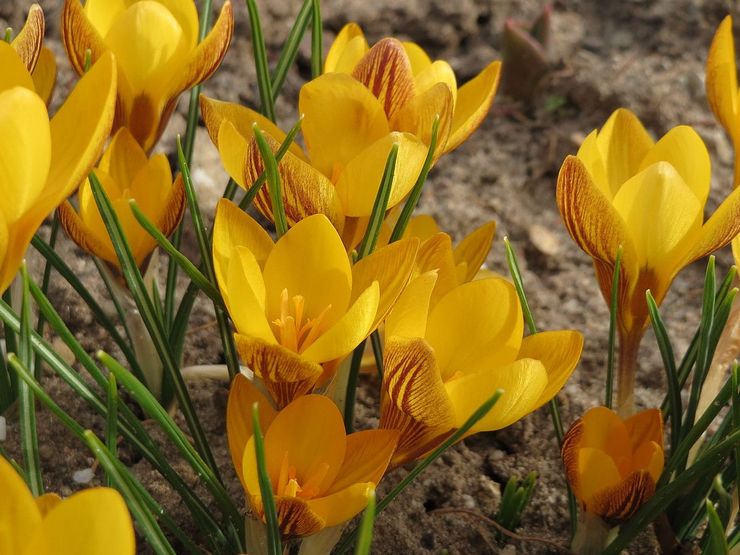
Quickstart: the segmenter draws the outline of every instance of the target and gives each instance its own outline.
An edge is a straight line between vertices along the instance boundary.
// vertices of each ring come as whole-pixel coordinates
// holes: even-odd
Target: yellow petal
[[[732,241],[732,249],[735,265],[736,266],[740,267],[740,235]]]
[[[339,235],[326,217],[320,214],[306,218],[299,222],[286,233],[275,245],[264,266],[264,276],[267,292],[267,312],[271,320],[280,317],[280,307],[282,291],[286,288],[290,298],[300,294],[304,299],[304,313],[307,318],[316,318],[330,306],[322,320],[325,326],[333,324],[348,308],[352,287],[351,269],[349,260]]]
[[[723,20],[718,27],[712,42],[707,59],[706,74],[706,95],[712,110],[719,121],[734,141],[738,141],[738,124],[737,120],[738,108],[738,89],[734,42],[732,31],[732,17],[728,15]]]
[[[276,340],[268,319],[265,313],[265,296],[266,288],[261,271],[253,254],[247,248],[239,246],[232,251],[232,259],[228,267],[227,288],[226,286],[229,313],[236,329],[239,333],[258,338],[269,343],[275,343]]]
[[[385,318],[406,286],[410,279],[419,245],[418,238],[401,239],[392,244],[379,248],[352,266],[352,300],[356,298],[370,286],[375,280],[379,283],[380,298],[373,328]]]
[[[412,71],[415,76],[432,64],[432,61],[423,49],[415,43],[404,41],[402,44],[411,64]]]
[[[244,189],[247,189],[254,183],[245,177],[246,158],[249,147],[249,141],[240,133],[232,122],[228,120],[223,120],[217,134],[217,138],[214,142],[217,146],[222,164],[225,170],[232,179]]]
[[[107,34],[114,17],[125,8],[125,0],[99,0],[91,2],[87,1],[84,9],[79,0],[65,0],[62,13],[61,28],[62,40],[72,67],[79,76],[85,74],[86,53],[89,48],[91,55],[90,59],[94,62],[98,60],[108,48],[103,41],[103,33]],[[86,12],[97,11],[105,12],[101,15],[93,14],[94,26]],[[100,26],[101,32],[96,31],[96,26]]]
[[[307,360],[315,362],[325,362],[346,356],[364,339],[373,331],[373,327],[376,323],[376,315],[380,298],[378,282],[373,282],[352,304],[343,316],[338,320],[304,351],[303,355]]]
[[[366,430],[348,435],[345,456],[339,473],[326,494],[330,495],[358,483],[369,482],[378,484],[385,472],[398,442],[399,434],[398,430]]]
[[[160,212],[156,220],[158,228],[167,236],[173,233],[175,229],[182,219],[184,213],[186,200],[185,195],[185,189],[182,174],[179,174],[174,183],[168,188],[163,187],[163,183],[171,181],[171,175],[169,165],[165,157],[163,157],[165,166],[160,168],[159,173],[161,186],[168,191],[166,198],[161,204],[160,208]],[[150,170],[152,173],[157,170]]]
[[[115,134],[108,147],[103,154],[97,167],[107,173],[112,179],[122,187],[128,188],[133,182],[139,171],[147,165],[148,159],[144,151],[127,128],[121,128]]]
[[[466,272],[461,281],[463,282],[472,280],[478,272],[485,261],[490,250],[495,233],[496,227],[496,223],[492,221],[481,226],[473,232],[466,236],[455,248],[453,252],[455,261],[458,264],[465,262],[466,266]]]
[[[425,335],[431,296],[437,280],[437,272],[433,270],[420,275],[412,280],[404,290],[388,315],[385,322],[385,332],[388,337],[394,336],[410,338],[417,337],[422,339]]]
[[[4,533],[0,534],[0,554],[23,553],[27,542],[41,522],[41,515],[32,495],[22,478],[18,475],[12,465],[2,457],[0,457],[0,490],[4,493],[0,498],[0,521],[3,527]]]
[[[352,76],[365,85],[380,102],[389,120],[415,96],[415,84],[410,62],[402,44],[395,38],[384,38],[374,45],[353,70]]]
[[[488,370],[462,376],[445,384],[449,398],[455,409],[455,426],[460,427],[500,387],[504,392],[494,407],[472,428],[471,432],[497,430],[505,427],[517,421],[537,408],[537,403],[547,384],[547,373],[541,362],[533,359],[522,359],[507,365],[492,367]]]
[[[655,491],[655,482],[648,471],[642,470],[630,474],[618,484],[607,489],[603,489],[593,496],[592,500],[587,505],[586,510],[594,513],[614,524],[620,523],[632,516],[642,504],[652,497]]]
[[[592,505],[595,496],[603,491],[613,489],[621,484],[621,476],[612,459],[604,452],[596,448],[584,447],[578,450],[577,459],[577,482],[571,484],[575,494],[586,506],[587,510],[593,509]]]
[[[376,485],[371,482],[359,484],[354,484],[342,490],[340,490],[328,496],[308,500],[307,503],[313,513],[317,515],[323,520],[326,527],[336,526],[348,521],[358,514],[366,507],[369,493]]]
[[[420,139],[407,133],[393,132],[379,139],[352,159],[343,170],[336,184],[337,193],[346,215],[358,217],[370,215],[381,183],[386,163],[393,144],[399,144],[397,159],[388,204],[389,209],[403,200],[413,187],[421,171],[428,149]]]
[[[38,4],[32,4],[29,10],[25,23],[11,44],[18,54],[29,72],[33,72],[38,60],[42,47],[45,28],[45,21],[43,11]]]
[[[587,411],[582,418],[583,426],[583,433],[580,443],[581,448],[592,448],[600,450],[610,457],[623,475],[628,472],[631,455],[631,441],[624,423],[615,412],[605,407],[598,406]]]
[[[0,75],[0,92],[16,87],[23,87],[31,91],[35,91],[34,85],[30,74],[14,49],[4,41],[0,41],[0,66],[4,69]]]
[[[423,214],[411,217],[404,234],[405,237],[416,237],[424,241],[441,232],[441,230],[432,216]]]
[[[433,123],[437,115],[441,118],[437,136],[437,147],[435,152],[439,153],[444,151],[451,127],[454,102],[448,86],[443,83],[436,83],[430,88],[414,97],[395,113],[390,125],[393,130],[407,132],[419,138],[426,145],[431,144],[431,138]]]
[[[445,379],[457,372],[471,373],[507,364],[514,361],[519,350],[523,332],[523,317],[516,292],[512,284],[502,279],[491,278],[471,282],[458,286],[440,300],[430,313],[426,337],[434,349],[438,365]]]
[[[38,531],[27,544],[25,553],[40,553],[53,552],[62,555],[96,555],[103,553],[114,555],[130,555],[135,552],[136,545],[133,524],[124,500],[117,491],[109,488],[91,488],[75,494],[61,502],[46,515]]]
[[[35,499],[36,504],[42,517],[44,517],[55,507],[63,500],[56,494],[54,493],[46,493]]]
[[[518,357],[523,358],[529,358],[541,361],[547,372],[548,383],[537,402],[538,407],[552,399],[564,385],[574,370],[580,358],[584,341],[581,333],[571,330],[563,330],[559,331],[545,331],[523,338]]]
[[[248,440],[253,435],[252,420],[252,407],[255,402],[259,403],[260,427],[263,433],[266,431],[277,413],[267,399],[249,379],[239,373],[232,382],[230,389],[227,403],[226,420],[227,436],[231,458],[240,481],[244,484],[243,469],[242,463],[244,450]]]
[[[328,51],[324,66],[324,73],[336,72],[351,73],[355,66],[364,55],[369,48],[366,40],[360,26],[356,23],[350,22],[341,29]]]
[[[379,101],[368,89],[355,79],[346,74],[330,73],[321,76],[304,85],[299,93],[299,112],[304,115],[302,130],[313,166],[330,178],[335,173],[335,165],[341,169],[368,147],[389,133],[387,118]]]
[[[594,129],[585,139],[579,148],[576,156],[585,165],[592,180],[604,197],[611,200],[614,195],[614,191],[612,191],[607,172],[604,159],[597,140],[598,132]]]
[[[91,227],[85,223],[77,212],[67,200],[56,209],[60,223],[65,232],[79,247],[87,252],[104,260],[116,267],[119,266],[118,258],[113,248],[107,233],[98,233],[98,230]],[[89,189],[89,185],[85,186]],[[99,214],[97,219],[100,219]]]
[[[637,173],[642,161],[653,146],[653,141],[638,119],[631,111],[621,108],[613,113],[598,133],[596,141],[605,165],[607,181],[613,196],[617,193],[622,184]]]
[[[437,280],[430,304],[435,305],[438,300],[448,293],[458,285],[457,272],[453,251],[451,237],[445,233],[441,232],[422,243],[417,256],[417,272],[422,273],[434,270],[437,271]]]
[[[120,16],[132,2],[129,0],[86,0],[84,8],[84,12],[87,19],[95,28],[103,37],[109,31],[116,18]]]
[[[641,445],[633,454],[632,467],[632,471],[643,470],[647,470],[656,483],[659,479],[664,467],[664,454],[663,449],[660,444],[650,441]]]
[[[422,71],[415,73],[416,94],[420,95],[427,91],[438,84],[444,84],[449,91],[452,99],[452,106],[455,107],[457,100],[458,87],[454,72],[447,61],[437,60],[425,67]]]
[[[663,446],[663,420],[661,411],[657,409],[649,409],[640,412],[627,419],[624,423],[631,440],[631,445],[634,452],[643,444],[653,442],[660,446]]]
[[[465,141],[480,125],[489,111],[494,99],[499,82],[501,63],[497,61],[490,64],[477,76],[459,89],[452,122],[450,135],[446,147],[447,152],[452,151]]]
[[[57,67],[54,53],[48,48],[44,47],[41,51],[35,68],[32,74],[33,83],[36,91],[48,106],[50,104],[52,95],[56,84],[57,74]]]
[[[639,172],[655,163],[667,160],[693,192],[702,206],[706,203],[709,193],[711,177],[711,167],[709,154],[703,141],[693,128],[684,125],[673,128],[660,139],[647,154],[640,165]]]
[[[740,187],[736,187],[733,191],[722,203],[702,227],[698,239],[687,255],[684,264],[690,263],[711,253],[725,246],[740,234]],[[736,259],[740,258],[736,253]]]

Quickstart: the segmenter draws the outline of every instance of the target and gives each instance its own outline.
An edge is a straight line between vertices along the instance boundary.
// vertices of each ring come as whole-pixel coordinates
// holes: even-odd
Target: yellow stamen
[[[279,343],[286,348],[297,353],[301,353],[319,337],[322,331],[321,324],[325,316],[331,308],[331,305],[327,306],[315,319],[305,318],[305,301],[302,295],[296,295],[290,298],[286,288],[281,292],[280,317],[271,322],[277,327]],[[292,315],[291,312],[291,299],[292,301]]]

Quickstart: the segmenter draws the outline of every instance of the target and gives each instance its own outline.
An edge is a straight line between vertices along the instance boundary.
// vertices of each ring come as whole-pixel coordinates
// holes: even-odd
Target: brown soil
[[[420,210],[431,214],[458,239],[490,218],[498,222],[498,238],[487,263],[495,270],[505,272],[501,237],[508,236],[518,252],[532,308],[540,329],[576,328],[587,337],[582,362],[558,398],[565,425],[602,400],[609,315],[595,283],[589,260],[572,242],[561,224],[554,200],[555,177],[564,155],[574,152],[585,134],[602,123],[617,106],[632,108],[656,137],[678,124],[692,124],[707,142],[714,164],[714,185],[710,210],[730,191],[732,149],[707,108],[703,84],[703,66],[714,29],[729,8],[723,0],[604,1],[555,1],[551,51],[554,71],[548,84],[541,89],[530,107],[498,95],[494,111],[466,144],[440,162],[430,176]],[[373,550],[377,553],[547,553],[553,550],[536,542],[497,543],[494,530],[481,521],[463,515],[433,514],[437,508],[466,508],[491,518],[497,511],[502,487],[510,476],[538,472],[536,491],[518,533],[548,539],[565,546],[568,540],[567,506],[558,450],[546,407],[505,430],[472,437],[445,454],[377,520]],[[500,59],[500,32],[506,18],[533,19],[544,2],[537,0],[406,0],[326,0],[323,4],[327,46],[346,21],[358,21],[372,42],[388,34],[413,39],[433,56],[451,61],[460,81],[466,81],[492,59]],[[72,480],[72,472],[92,466],[93,457],[43,409],[39,423],[42,461],[47,488],[65,495],[81,487]],[[235,40],[220,71],[204,88],[210,96],[255,106],[258,98],[245,6],[237,1]],[[680,274],[662,308],[678,353],[684,352],[697,322],[703,263],[697,263]],[[208,381],[191,385],[192,394],[234,500],[243,495],[231,467],[224,435],[226,384]],[[64,281],[54,279],[49,295],[81,342],[91,352],[101,348],[115,352],[112,343]],[[219,364],[223,358],[210,304],[201,298],[193,314],[184,364]],[[203,128],[199,132],[194,168],[204,205],[210,213],[227,180]],[[649,333],[643,344],[637,399],[639,406],[655,406],[664,396],[663,372],[653,338]],[[260,2],[270,57],[275,62],[300,1]],[[189,515],[149,466],[123,447],[122,456],[155,496],[187,526]],[[294,121],[297,91],[309,74],[309,45],[304,45],[277,107],[280,120],[288,126]],[[73,78],[59,42],[59,0],[43,0],[48,22],[47,42],[57,53],[61,68],[57,99],[66,95]],[[48,371],[43,380],[51,395],[86,426],[100,432],[103,424]],[[57,247],[95,295],[105,296],[91,262],[65,238]],[[362,384],[359,406],[360,424],[371,427],[376,421],[377,382],[369,378]],[[0,18],[17,29],[30,1],[1,2]],[[183,131],[187,100],[184,96],[161,147],[172,153],[174,133]],[[17,415],[10,415],[8,437],[3,447],[18,456]],[[647,533],[631,548],[630,553],[652,553],[657,549]],[[380,496],[401,479],[404,469],[383,480]],[[197,479],[183,462],[176,466],[192,484]],[[721,271],[730,263],[727,251],[719,254]],[[184,247],[197,256],[192,239]],[[103,473],[98,469],[93,483],[101,483]],[[31,255],[35,269],[42,263]]]

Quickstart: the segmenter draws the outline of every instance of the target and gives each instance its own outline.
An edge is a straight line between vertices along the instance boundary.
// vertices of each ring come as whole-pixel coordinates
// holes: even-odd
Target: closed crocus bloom
[[[11,45],[16,51],[27,69],[31,74],[36,92],[44,101],[48,105],[55,85],[57,69],[54,55],[51,50],[43,45],[43,39],[45,31],[45,19],[41,7],[37,4],[33,4],[30,9],[25,23],[23,27],[12,41]]]
[[[580,333],[568,330],[544,332],[523,338],[523,316],[516,292],[512,284],[501,278],[480,279],[454,287],[435,301],[433,293],[438,272],[432,270],[416,278],[406,288],[385,322],[384,371],[380,427],[400,430],[401,436],[392,464],[397,465],[419,457],[435,447],[463,423],[500,387],[505,392],[492,410],[471,429],[471,433],[501,429],[515,422],[552,399],[562,387],[576,366],[584,341]]]
[[[313,149],[327,149],[326,155],[330,155],[332,137],[322,136],[321,125],[330,116],[333,99],[338,93],[329,94],[329,89],[340,87],[347,88],[347,100],[342,107],[354,119],[341,125],[352,125],[363,117],[375,116],[377,108],[367,101],[363,102],[365,110],[359,112],[360,102],[353,110],[350,102],[357,102],[362,96],[356,86],[346,79],[347,74],[372,93],[378,100],[390,129],[412,133],[428,144],[435,115],[440,114],[440,125],[438,154],[448,152],[459,146],[478,128],[490,109],[498,85],[501,65],[499,61],[492,62],[472,80],[459,88],[454,72],[448,63],[442,60],[432,61],[422,48],[411,42],[402,42],[392,38],[384,38],[370,48],[361,28],[355,23],[348,23],[340,32],[328,52],[325,64],[325,75],[308,84],[301,93],[301,112],[307,116],[304,125],[309,145],[314,142]]]
[[[139,144],[148,152],[155,145],[162,133],[181,93],[209,78],[220,64],[230,43],[233,27],[232,3],[226,0],[220,14],[211,31],[202,42],[198,44],[199,24],[195,3],[189,0],[87,0],[83,8],[79,0],[65,0],[62,18],[62,39],[73,67],[78,74],[83,75],[87,50],[91,50],[93,62],[109,50],[116,55],[118,70],[118,103],[114,130],[120,127],[128,127]]]
[[[615,525],[627,519],[654,494],[656,485],[664,467],[663,436],[663,423],[660,409],[651,409],[640,412],[624,421],[613,411],[605,407],[595,407],[586,412],[569,430],[563,439],[562,454],[566,475],[575,495],[586,512],[600,517],[610,524]]]
[[[621,108],[612,115],[601,130],[592,132],[585,140],[576,156],[568,156],[561,167],[557,185],[557,203],[566,228],[579,246],[592,257],[599,284],[605,299],[609,302],[613,272],[618,249],[623,249],[619,287],[618,328],[620,337],[619,407],[629,413],[633,404],[634,374],[638,347],[648,321],[645,292],[650,289],[657,303],[661,303],[674,278],[683,267],[728,244],[740,231],[740,188],[734,191],[705,223],[703,215],[710,185],[710,162],[706,147],[694,130],[686,125],[673,128],[656,143],[650,137],[634,114]]]
[[[12,46],[0,41],[0,166],[0,189],[4,200],[0,208],[0,291],[4,291],[10,284],[18,270],[33,235],[48,214],[73,192],[88,173],[97,158],[110,131],[114,111],[116,78],[113,58],[110,54],[102,57],[80,81],[56,114],[50,120],[44,100],[35,91],[32,78]]]
[[[95,171],[118,217],[137,264],[142,270],[157,243],[134,217],[129,201],[134,200],[147,217],[166,235],[170,234],[181,220],[184,211],[185,201],[184,185],[180,176],[174,182],[167,157],[161,153],[149,158],[126,128],[121,128],[116,134],[103,156]],[[59,207],[60,222],[67,233],[81,248],[103,260],[115,268],[119,268],[119,262],[94,198],[90,182],[86,180],[79,189],[79,213],[67,201]]]
[[[416,239],[400,241],[377,251],[352,265],[337,232],[324,215],[314,215],[300,221],[275,243],[258,223],[229,201],[223,200],[218,205],[214,226],[214,267],[220,289],[236,330],[236,346],[244,362],[263,382],[278,407],[284,407],[295,398],[328,381],[334,374],[337,364],[377,327],[409,280],[418,244]]]
[[[263,506],[259,485],[251,413],[253,403],[259,402],[260,425],[264,434],[265,462],[274,495],[280,530],[285,537],[300,537],[314,534],[325,528],[345,523],[365,508],[369,494],[379,482],[386,470],[398,438],[395,430],[368,430],[346,435],[342,417],[335,404],[328,397],[310,394],[297,398],[277,413],[261,393],[243,375],[238,375],[232,384],[227,407],[227,429],[230,452],[253,514],[264,520]]]
[[[47,494],[35,499],[24,482],[7,460],[0,458],[0,553],[18,555],[133,555],[135,551],[134,529],[126,504],[118,492],[109,488],[93,488],[81,491],[63,500],[53,494]]]

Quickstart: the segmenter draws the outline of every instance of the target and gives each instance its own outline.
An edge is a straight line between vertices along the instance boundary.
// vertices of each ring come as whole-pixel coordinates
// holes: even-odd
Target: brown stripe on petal
[[[79,76],[85,72],[85,64],[86,50],[90,49],[93,64],[107,49],[97,31],[89,21],[79,0],[65,0],[62,14],[61,25],[62,40],[70,62]]]
[[[43,12],[41,8],[38,4],[33,4],[30,9],[25,23],[20,31],[11,44],[18,54],[29,72],[33,72],[36,66],[42,47],[45,28],[45,21]]]
[[[158,222],[158,227],[164,235],[169,236],[179,224],[183,216],[185,208],[185,189],[182,174],[178,174],[171,188],[166,201],[164,210]]]
[[[576,495],[578,496],[580,476],[578,472],[579,464],[579,455],[580,443],[583,436],[583,421],[579,417],[573,424],[564,436],[562,441],[561,456],[567,480]]]
[[[415,84],[410,62],[401,42],[392,38],[385,38],[374,45],[359,62],[351,75],[364,84],[380,101],[389,120],[415,96]]]
[[[282,409],[297,397],[311,392],[324,371],[321,366],[303,359],[298,355],[277,344],[270,344],[260,339],[236,333],[234,337],[237,350],[244,363],[262,379],[266,388],[272,397],[278,409]]]
[[[324,528],[325,524],[324,520],[317,515],[311,510],[306,502],[298,498],[280,497],[276,499],[276,507],[278,520],[281,531],[284,536],[291,538],[301,537],[317,533]]]
[[[600,492],[594,496],[591,502],[587,505],[586,510],[600,516],[613,526],[625,521],[635,513],[639,507],[652,497],[655,492],[655,483],[648,470],[638,470],[628,476],[618,485]]]
[[[112,251],[112,247],[106,248],[101,240],[87,227],[69,201],[66,201],[57,208],[59,220],[61,226],[73,242],[79,247],[91,255],[104,259],[117,267],[118,265],[118,259],[112,260],[108,254]]]

